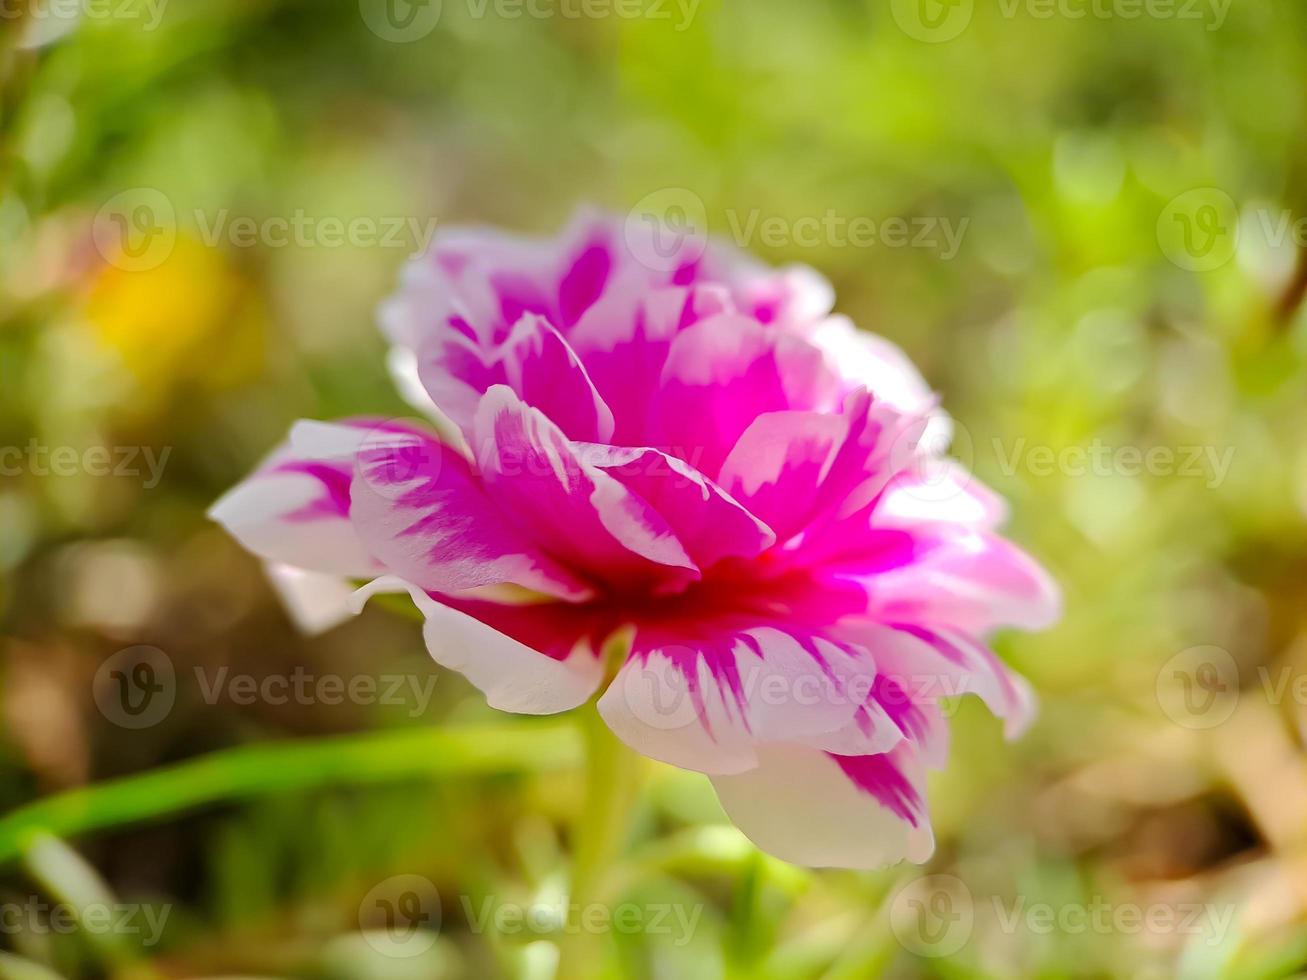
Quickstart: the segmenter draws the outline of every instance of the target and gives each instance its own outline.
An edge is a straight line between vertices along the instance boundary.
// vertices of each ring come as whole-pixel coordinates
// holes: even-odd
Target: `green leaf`
[[[150,772],[60,794],[19,809],[0,820],[0,862],[14,860],[47,833],[68,839],[97,830],[166,817],[212,803],[333,786],[354,786],[417,779],[551,771],[579,766],[581,755],[580,737],[569,721],[553,720],[512,725],[421,729],[254,745],[227,750]]]

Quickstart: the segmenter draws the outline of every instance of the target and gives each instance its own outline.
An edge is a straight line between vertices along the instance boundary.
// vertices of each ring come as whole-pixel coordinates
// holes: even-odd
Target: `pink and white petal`
[[[626,255],[622,240],[622,231],[610,217],[588,208],[581,208],[560,238],[554,274],[556,283],[554,301],[560,328],[566,330],[575,326],[586,313],[609,289]]]
[[[604,241],[614,257],[605,297],[637,280],[646,288],[668,285],[698,287],[707,284],[721,285],[729,292],[735,309],[777,330],[807,329],[830,311],[835,296],[829,283],[812,269],[796,265],[776,271],[726,241],[706,239],[694,230],[663,223],[627,220],[583,209],[563,238],[570,243],[567,254],[577,254],[576,241]]]
[[[469,436],[471,424],[483,393],[493,385],[507,383],[506,371],[495,349],[484,345],[476,338],[457,330],[447,330],[432,333],[417,353],[418,371],[421,383],[431,400],[458,428],[465,438]]]
[[[649,413],[652,396],[657,390],[674,334],[699,320],[731,310],[729,296],[722,287],[660,288],[651,291],[638,286],[628,288],[619,282],[591,307],[568,335],[568,341],[581,357],[604,402],[612,409],[615,423],[614,442],[623,445],[648,445],[651,441]]]
[[[593,695],[603,676],[602,658],[583,640],[577,641],[564,658],[551,657],[526,645],[466,613],[439,602],[423,590],[395,577],[380,578],[357,592],[356,599],[359,608],[372,594],[407,591],[425,618],[423,633],[429,651],[437,664],[460,673],[485,694],[489,706],[512,713],[542,715],[567,711],[584,703]]]
[[[474,426],[479,468],[496,503],[518,523],[543,550],[583,574],[616,588],[640,585],[654,589],[677,588],[700,577],[699,571],[666,521],[646,502],[602,469],[583,458],[574,444],[542,413],[524,404],[517,394],[505,386],[495,386],[483,397]]]
[[[875,501],[904,467],[916,465],[916,441],[925,421],[902,414],[859,389],[846,395],[841,414],[806,411],[771,412],[758,416],[743,433],[724,463],[719,478],[724,487],[777,531],[778,538],[783,542],[804,531],[810,536]],[[836,538],[847,543],[847,535],[839,533]]]
[[[492,343],[501,317],[501,299],[495,294],[490,271],[482,268],[468,269],[469,263],[464,256],[447,253],[439,240],[431,251],[407,264],[402,271],[399,291],[379,306],[378,317],[382,331],[393,345],[418,352],[433,337],[442,336],[451,331],[464,332],[484,343]]]
[[[717,281],[729,287],[736,308],[764,324],[782,330],[809,331],[829,313],[834,303],[834,290],[827,280],[809,266],[793,265],[778,269],[772,269],[730,243],[710,239],[701,257],[695,262],[683,264],[676,270],[674,280],[678,285]]]
[[[645,500],[660,514],[676,535],[693,561],[703,570],[727,557],[751,558],[770,547],[776,539],[770,528],[718,486],[682,460],[655,449],[615,447],[596,444],[578,448],[582,456],[620,481],[625,487]]]
[[[849,616],[831,633],[838,642],[862,644],[873,652],[880,678],[890,678],[913,705],[918,707],[969,694],[977,694],[995,716],[1004,720],[1004,733],[1009,739],[1021,735],[1036,713],[1036,698],[1028,683],[1005,665],[984,642],[969,634],[943,626],[909,622],[878,622]],[[931,767],[942,764],[946,731],[941,720],[931,714],[900,718],[907,726],[905,732]],[[903,699],[897,694],[886,692],[879,702],[894,713],[888,702]]]
[[[907,355],[897,346],[883,337],[857,329],[847,317],[833,316],[822,321],[808,336],[812,343],[822,350],[832,368],[844,379],[848,391],[864,386],[876,400],[886,402],[907,415],[927,415],[938,412],[936,396]]]
[[[462,433],[449,416],[439,408],[422,382],[419,372],[417,354],[407,347],[394,346],[387,352],[386,359],[387,369],[401,398],[430,422],[440,438],[457,446],[463,441]]]
[[[470,432],[481,397],[494,385],[508,385],[527,403],[545,413],[571,438],[605,442],[613,435],[613,415],[596,390],[579,358],[559,333],[543,318],[529,313],[521,318],[501,344],[489,348],[457,330],[433,336],[419,354],[419,369],[424,387],[432,399],[465,433]]]
[[[602,306],[613,323],[627,320],[643,294],[662,288],[720,284],[733,298],[733,304],[743,313],[777,329],[811,329],[831,308],[834,291],[816,272],[801,266],[774,271],[730,246],[691,235],[673,236],[674,255],[665,254],[666,234],[658,244],[651,239],[659,230],[590,208],[580,208],[561,235],[548,239],[508,234],[498,230],[473,227],[442,227],[427,253],[410,263],[403,271],[400,292],[382,307],[380,315],[383,330],[394,344],[415,349],[456,321],[466,325],[481,343],[498,343],[525,312],[547,316],[565,335]],[[647,264],[641,258],[657,253],[659,262]]]
[[[351,484],[353,524],[371,552],[381,559],[387,569],[428,591],[454,592],[508,582],[555,597],[579,600],[594,594],[591,586],[537,547],[501,510],[465,457],[428,433],[416,429],[391,427],[370,432],[357,450],[354,478]]]
[[[441,309],[435,323],[447,323],[452,313],[469,325],[481,344],[498,344],[524,314],[545,316],[564,329],[570,328],[605,291],[620,255],[616,250],[620,233],[611,219],[589,209],[582,209],[558,237],[551,239],[509,234],[495,229],[456,226],[439,232],[429,252],[413,264],[417,268],[406,276],[403,292],[422,296],[430,308]],[[405,322],[402,313],[417,304],[401,304],[387,312],[392,335],[430,337],[432,319],[427,317],[425,330],[396,331],[392,325]],[[438,290],[453,298],[437,306],[431,302]]]
[[[877,675],[865,702],[856,709],[852,719],[838,730],[797,740],[805,744],[834,754],[849,755],[877,754],[890,751],[907,737],[903,713],[892,697],[886,698],[886,692],[890,685],[881,675]],[[888,701],[888,705],[880,703],[882,698]]]
[[[771,745],[758,747],[758,768],[738,774],[712,776],[713,785],[728,816],[761,850],[800,866],[876,870],[905,859],[920,864],[932,855],[935,841],[925,811],[920,767],[906,746],[880,755],[838,756],[799,745]]]
[[[498,345],[524,314],[544,316],[563,329],[570,328],[607,289],[620,257],[617,246],[621,232],[612,218],[583,207],[559,236],[551,239],[505,233],[497,229],[468,226],[441,229],[428,253],[409,265],[400,294],[384,316],[389,336],[403,338],[416,347],[431,336],[433,328],[457,318],[469,328],[480,345]],[[415,330],[410,325],[416,320],[421,325]]]
[[[600,712],[616,735],[641,754],[688,769],[712,773],[737,772],[754,766],[754,742],[800,740],[836,733],[850,724],[872,683],[873,666],[864,651],[809,636],[797,636],[779,628],[763,627],[680,642],[661,638],[659,629],[638,630],[631,656],[599,703]]]
[[[1003,626],[1039,631],[1053,625],[1061,616],[1061,591],[1045,570],[1021,549],[999,536],[985,532],[966,532],[939,538],[919,559],[877,576],[872,591],[874,610],[882,621],[929,622],[943,624],[965,632],[982,635]],[[918,535],[927,538],[928,526]]]
[[[1014,672],[983,642],[964,632],[943,627],[906,623],[890,623],[891,628],[921,643],[914,649],[905,651],[900,645],[886,657],[895,676],[906,678],[909,685],[914,685],[925,694],[937,689],[939,698],[973,694],[979,696],[993,714],[1004,721],[1004,733],[1008,739],[1016,738],[1026,730],[1036,714],[1037,702],[1034,692],[1026,680]]]
[[[841,755],[873,755],[888,751],[903,740],[911,743],[917,755],[928,767],[941,768],[947,759],[948,724],[937,704],[942,698],[965,692],[969,678],[959,665],[948,661],[936,649],[924,649],[921,638],[891,627],[865,623],[855,627],[845,626],[834,631],[841,642],[865,646],[875,663],[876,673],[865,700],[849,725],[837,732],[807,743]]]
[[[827,280],[808,266],[792,265],[768,274],[763,278],[742,282],[736,289],[739,306],[761,322],[783,329],[805,330],[828,314],[834,304],[834,289]]]
[[[859,710],[854,719],[837,731],[795,740],[800,744],[834,754],[852,755],[888,752],[904,740],[902,734],[878,707],[870,706]]]
[[[919,759],[929,768],[942,769],[947,763],[950,728],[939,702],[939,696],[933,689],[929,680],[919,681],[914,675],[888,671],[877,676],[877,684],[867,708],[874,718],[873,703],[880,708],[907,741],[911,743]],[[864,750],[845,754],[868,754]]]
[[[299,453],[287,444],[273,452],[247,479],[235,486],[210,507],[208,517],[224,526],[247,550],[266,560],[336,575],[362,577],[377,574],[381,567],[358,536],[349,519],[351,464],[335,459]]]
[[[604,651],[617,636],[631,629],[625,616],[612,606],[601,603],[577,603],[556,600],[523,590],[502,586],[485,588],[457,594],[435,593],[432,598],[553,659],[564,660],[571,656],[578,643],[583,643],[591,650]]]
[[[553,313],[550,277],[555,260],[553,246],[547,239],[509,234],[498,229],[472,226],[456,226],[440,231],[428,255],[419,261],[432,271],[458,301],[455,311],[483,344],[499,343],[523,314],[532,313],[549,316]]]
[[[770,412],[758,416],[743,433],[723,463],[719,479],[724,487],[776,531],[779,541],[787,541],[810,523],[819,499],[819,492],[848,433],[848,421],[844,416],[809,412]]]
[[[690,649],[671,643],[629,658],[597,703],[599,713],[612,732],[625,744],[645,756],[680,768],[709,773],[733,773],[747,770],[757,765],[753,739],[742,723],[738,704],[727,689],[731,683],[707,658],[694,656]]]
[[[977,530],[990,531],[1004,523],[1009,515],[1005,501],[976,478],[956,460],[937,458],[923,461],[911,470],[899,473],[890,483],[876,506],[875,521],[881,527],[911,528],[923,524],[952,524]]]
[[[424,342],[430,331],[443,323],[438,311],[443,307],[448,311],[448,284],[428,262],[425,256],[409,262],[401,270],[398,292],[379,303],[376,313],[378,324],[384,337],[396,348],[414,351]]]
[[[776,627],[757,627],[741,632],[737,654],[740,674],[747,697],[745,705],[748,728],[760,740],[775,742],[803,739],[838,731],[851,722],[875,683],[875,665],[866,649]]]
[[[521,397],[525,403],[540,410],[573,439],[605,443],[612,437],[614,424],[612,412],[600,396],[581,362],[566,340],[544,318],[525,315],[516,325],[502,346],[500,356],[507,375],[507,382]]]
[[[831,409],[839,400],[836,381],[817,350],[799,337],[767,328],[750,319],[726,313],[700,321],[676,334],[669,349],[658,391],[653,396],[650,412],[651,444],[668,449],[714,479],[735,443],[760,413],[787,410]]]

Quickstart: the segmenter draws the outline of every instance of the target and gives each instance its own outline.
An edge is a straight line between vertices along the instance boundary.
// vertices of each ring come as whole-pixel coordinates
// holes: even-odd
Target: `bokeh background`
[[[773,263],[805,262],[833,280],[841,313],[905,347],[959,421],[958,457],[1013,502],[1011,532],[1064,583],[1068,614],[1053,632],[999,637],[998,649],[1040,692],[1040,721],[1014,746],[977,704],[957,705],[951,766],[931,783],[938,850],[930,865],[871,874],[803,871],[760,856],[725,822],[705,778],[649,764],[613,901],[670,910],[662,927],[604,931],[605,975],[629,977],[1282,977],[1307,970],[1307,453],[1307,152],[1307,8],[1257,0],[532,0],[64,0],[51,5],[0,4],[0,711],[0,977],[548,978],[553,956],[547,916],[527,927],[481,914],[505,906],[548,910],[565,887],[569,827],[581,801],[580,743],[571,719],[535,722],[494,715],[464,681],[429,664],[415,622],[381,607],[312,639],[298,632],[254,561],[203,515],[300,418],[409,412],[389,384],[374,311],[432,225],[475,222],[549,233],[581,202],[696,221]],[[172,676],[169,703],[143,717],[116,712],[104,686],[142,658]],[[225,680],[288,678],[379,679],[374,696],[268,699]],[[123,929],[87,913],[108,906]]]

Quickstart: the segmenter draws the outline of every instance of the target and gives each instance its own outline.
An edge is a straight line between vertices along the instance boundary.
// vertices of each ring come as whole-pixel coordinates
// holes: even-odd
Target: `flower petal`
[[[698,578],[700,573],[665,520],[648,503],[599,467],[588,461],[546,416],[525,404],[510,388],[495,385],[483,398],[473,426],[480,471],[497,504],[523,527],[540,548],[582,574],[613,587],[645,586],[675,588]]]
[[[718,486],[682,460],[652,448],[630,448],[593,445],[579,449],[584,457],[619,480],[625,487],[648,502],[668,524],[700,569],[706,569],[725,557],[754,557],[773,544],[777,538],[767,526]]]
[[[799,866],[877,869],[907,859],[917,864],[926,861],[934,850],[933,835],[925,813],[919,767],[906,746],[881,755],[837,756],[804,746],[776,745],[758,748],[759,767],[739,774],[712,776],[713,785],[725,810],[738,827],[762,850]]]
[[[560,598],[581,599],[593,593],[589,585],[537,547],[501,510],[464,456],[423,430],[392,424],[361,435],[355,448],[356,468],[351,486],[353,523],[371,551],[383,561],[387,569],[429,591],[452,592],[508,582]]]
[[[352,602],[354,587],[347,577],[312,571],[278,562],[267,562],[265,566],[265,573],[287,612],[298,629],[306,635],[315,635],[326,631],[353,617],[355,613]]]
[[[664,630],[638,627],[631,655],[598,705],[601,714],[617,736],[641,753],[684,768],[713,773],[742,771],[755,765],[754,746],[757,742],[814,738],[844,729],[852,720],[874,682],[874,667],[865,651],[775,627],[760,627],[712,636],[701,624],[696,639],[664,638]]]
[[[613,435],[613,418],[571,346],[543,317],[524,314],[501,344],[486,349],[457,329],[434,334],[420,353],[422,381],[434,402],[466,432],[470,430],[481,396],[495,384],[508,385],[529,405],[542,411],[572,439],[605,442]]]
[[[408,591],[425,618],[423,634],[432,657],[442,666],[460,673],[484,693],[491,708],[515,713],[536,715],[551,714],[572,709],[588,700],[602,679],[602,662],[597,652],[581,636],[576,637],[564,657],[550,657],[499,631],[467,613],[442,603],[421,589],[398,578],[388,577],[376,580],[355,594],[360,607],[370,596],[383,592]]]
[[[907,415],[925,415],[937,411],[937,401],[931,389],[915,366],[901,349],[883,337],[857,329],[847,317],[833,316],[822,320],[808,335],[811,342],[823,351],[829,363],[845,380],[849,390],[865,386],[877,401],[885,402]]]
[[[1018,737],[1028,726],[1036,713],[1036,699],[1028,683],[1008,668],[986,644],[963,632],[911,623],[891,623],[892,628],[921,641],[929,650],[919,649],[912,653],[910,665],[905,661],[899,669],[899,674],[938,688],[941,696],[978,695],[994,715],[1004,720],[1004,733],[1009,739]]]
[[[657,391],[673,337],[681,330],[702,319],[732,309],[729,296],[721,286],[701,286],[689,288],[660,288],[650,292],[639,289],[622,289],[620,285],[594,305],[569,333],[567,338],[584,362],[587,370],[604,402],[612,408],[615,424],[613,441],[620,445],[648,445],[651,441],[649,410],[653,395]]]
[[[224,526],[245,548],[266,560],[336,575],[362,577],[377,574],[381,569],[349,522],[352,463],[325,455],[299,451],[288,443],[277,449],[247,478],[209,507],[208,516]],[[340,428],[364,431],[375,422],[361,422],[344,424]]]
[[[1016,545],[992,533],[963,531],[941,535],[925,527],[913,536],[934,541],[912,561],[877,576],[873,589],[874,611],[882,621],[912,621],[945,625],[980,636],[1004,625],[1037,631],[1053,625],[1061,616],[1061,592],[1046,571]]]
[[[765,328],[753,320],[731,313],[704,319],[677,334],[671,344],[660,383],[650,408],[652,445],[667,448],[713,479],[736,442],[760,413],[794,409],[830,409],[839,395],[836,381],[819,352],[797,336]]]
[[[728,694],[731,682],[717,662],[696,655],[686,646],[669,644],[628,660],[596,704],[602,718],[615,735],[637,752],[665,763],[696,771],[712,773],[742,772],[757,765],[752,738],[741,722],[738,706]]]

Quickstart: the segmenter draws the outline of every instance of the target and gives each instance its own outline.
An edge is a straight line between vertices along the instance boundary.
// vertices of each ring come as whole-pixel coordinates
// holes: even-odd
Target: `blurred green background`
[[[938,853],[926,869],[807,873],[759,856],[725,821],[704,778],[651,764],[612,899],[645,914],[642,928],[600,930],[606,975],[655,978],[1070,977],[1281,977],[1307,973],[1307,547],[1307,153],[1307,8],[1252,0],[530,0],[59,0],[51,7],[7,0],[0,16],[0,778],[0,977],[550,977],[554,937],[545,913],[524,925],[486,909],[550,910],[560,899],[583,778],[572,719],[532,722],[494,714],[464,681],[429,664],[416,623],[379,608],[311,640],[297,633],[254,560],[203,515],[300,417],[409,413],[389,384],[374,313],[434,221],[553,232],[577,205],[702,207],[709,229],[773,263],[809,263],[835,283],[838,310],[905,347],[959,422],[958,456],[1013,502],[1012,536],[1046,562],[1067,590],[1067,617],[1054,632],[1000,637],[998,650],[1036,686],[1044,708],[1032,732],[1011,747],[977,704],[958,705],[950,767],[931,782]],[[144,644],[174,672],[175,703],[143,724],[98,706],[111,656]],[[289,678],[298,669],[318,678],[379,678],[377,696],[271,701],[213,689],[218,677]],[[87,913],[108,906],[121,929]]]

